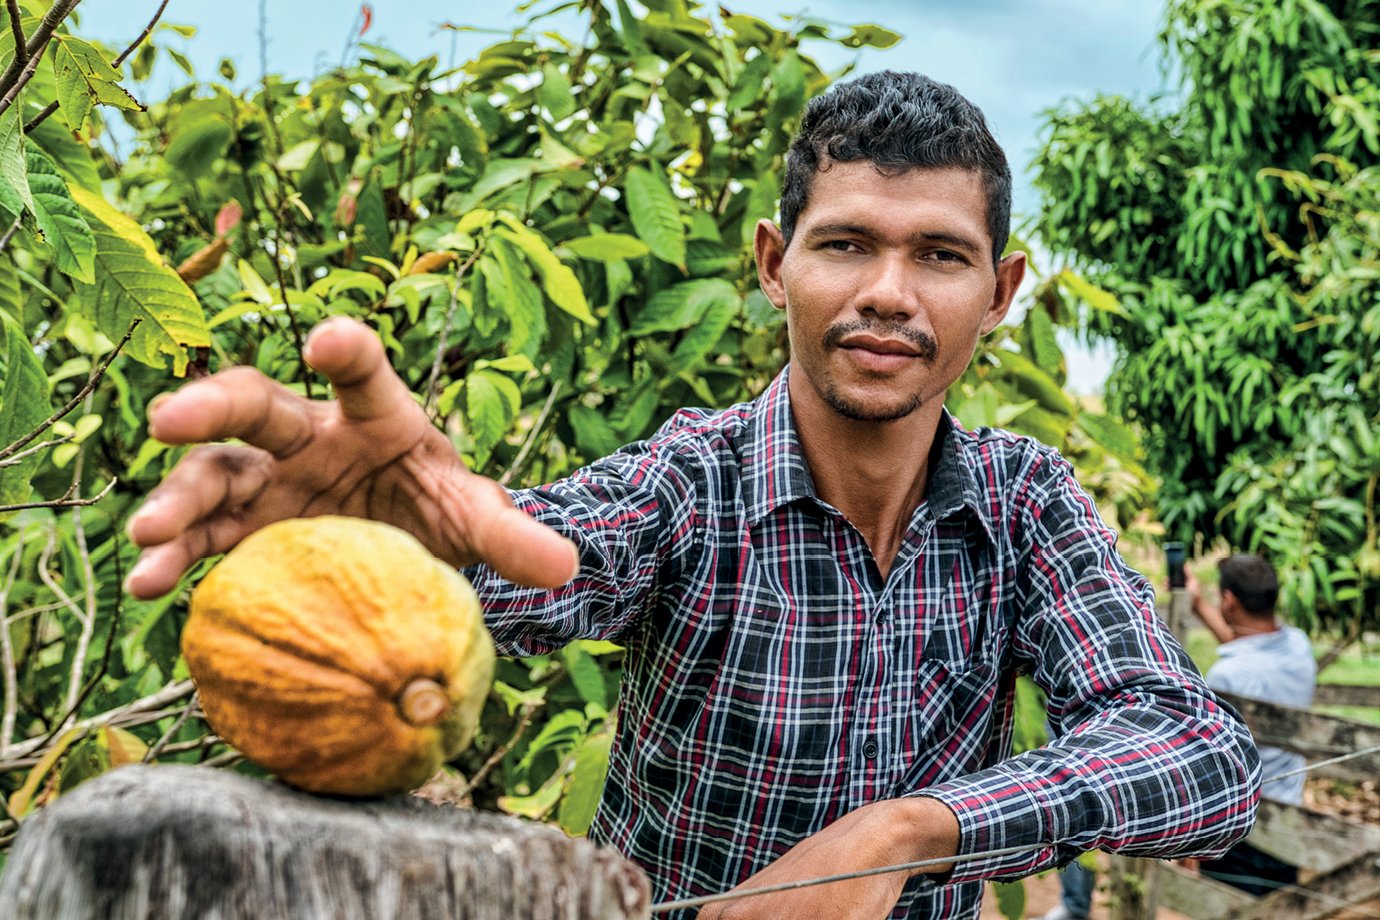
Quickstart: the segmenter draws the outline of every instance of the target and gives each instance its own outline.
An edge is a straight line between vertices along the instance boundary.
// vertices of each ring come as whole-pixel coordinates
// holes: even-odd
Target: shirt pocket
[[[912,792],[988,766],[997,759],[1001,724],[1005,716],[1000,668],[989,660],[953,662],[926,656],[918,670],[914,697],[904,730],[906,769],[896,788],[897,795]]]

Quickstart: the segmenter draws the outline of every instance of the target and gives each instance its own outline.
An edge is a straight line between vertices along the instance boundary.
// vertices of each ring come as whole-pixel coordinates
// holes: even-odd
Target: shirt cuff
[[[968,856],[1016,847],[1022,848],[1019,852],[998,856],[985,856],[958,862],[943,880],[951,883],[1019,878],[1064,863],[1078,854],[1076,849],[1051,845],[1056,829],[1032,788],[996,770],[990,769],[909,794],[937,799],[953,812],[959,824],[958,856]]]

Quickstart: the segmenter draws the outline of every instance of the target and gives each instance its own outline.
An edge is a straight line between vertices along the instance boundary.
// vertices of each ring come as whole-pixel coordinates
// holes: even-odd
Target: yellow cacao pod
[[[182,650],[210,727],[247,757],[291,785],[313,792],[352,796],[383,795],[417,788],[470,742],[492,680],[495,655],[474,590],[462,575],[433,557],[415,538],[391,526],[355,518],[325,516],[281,521],[251,534],[221,560],[193,591],[189,618],[182,634]]]

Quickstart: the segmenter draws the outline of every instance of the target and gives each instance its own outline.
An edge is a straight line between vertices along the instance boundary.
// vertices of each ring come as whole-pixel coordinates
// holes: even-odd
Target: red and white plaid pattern
[[[1259,762],[1246,728],[1214,696],[1154,612],[1152,587],[1124,564],[1092,503],[1055,450],[999,430],[966,431],[946,419],[932,454],[930,483],[885,581],[860,534],[837,510],[818,500],[793,427],[784,371],[757,400],[719,412],[683,410],[657,433],[551,486],[513,493],[518,505],[578,541],[582,562],[577,580],[554,592],[519,588],[480,568],[470,570],[497,641],[507,654],[545,653],[577,638],[608,638],[626,646],[627,655],[609,780],[590,837],[611,844],[650,872],[657,902],[727,891],[816,830],[865,803],[912,794],[938,797],[958,814],[964,854],[1029,843],[1030,853],[960,864],[945,885],[923,877],[911,880],[892,917],[973,917],[978,912],[982,878],[1012,878],[1065,862],[1083,848],[1162,856],[1219,854],[1250,829],[1259,792]],[[1013,681],[1021,671],[1045,689],[1058,741],[1010,760]]]

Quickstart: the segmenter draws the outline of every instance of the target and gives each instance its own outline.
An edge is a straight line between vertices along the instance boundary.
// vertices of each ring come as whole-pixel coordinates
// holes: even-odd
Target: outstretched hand
[[[442,560],[457,566],[483,561],[510,580],[537,587],[556,587],[575,575],[579,557],[571,542],[514,507],[498,483],[470,472],[445,436],[435,428],[387,361],[381,342],[369,328],[352,320],[330,319],[315,328],[305,344],[304,359],[329,379],[337,397],[331,401],[309,401],[251,368],[232,368],[157,398],[149,407],[149,434],[160,441],[177,445],[238,439],[242,444],[210,443],[190,451],[129,520],[129,536],[144,551],[125,583],[130,594],[146,599],[167,593],[197,559],[227,551],[255,529],[285,518],[340,514],[379,520],[409,531]]]

